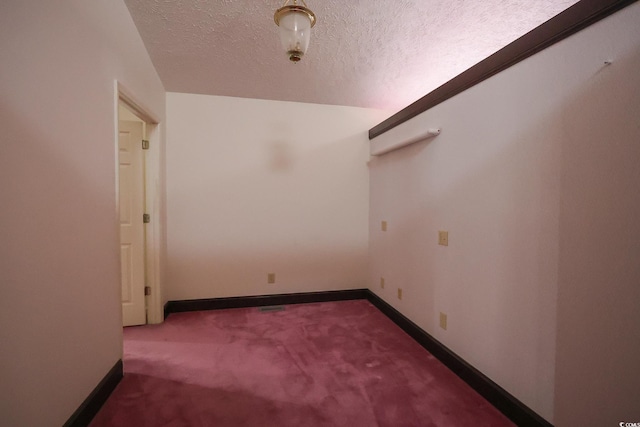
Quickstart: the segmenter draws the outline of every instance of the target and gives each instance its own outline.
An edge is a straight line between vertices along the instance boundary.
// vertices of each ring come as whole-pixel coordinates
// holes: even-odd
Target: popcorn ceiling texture
[[[312,33],[309,50],[301,62],[293,65],[281,49],[273,14],[284,0],[125,0],[155,66],[167,91],[352,106],[398,110],[423,96],[527,32],[574,4],[574,0],[306,0],[318,19]]]

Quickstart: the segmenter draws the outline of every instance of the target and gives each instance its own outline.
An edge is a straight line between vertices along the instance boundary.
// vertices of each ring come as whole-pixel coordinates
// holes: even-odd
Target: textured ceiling
[[[299,64],[290,63],[281,48],[273,14],[283,4],[283,0],[125,0],[155,66],[167,91],[354,106],[398,110],[418,99],[576,2],[570,0],[306,0],[317,17],[308,52]]]

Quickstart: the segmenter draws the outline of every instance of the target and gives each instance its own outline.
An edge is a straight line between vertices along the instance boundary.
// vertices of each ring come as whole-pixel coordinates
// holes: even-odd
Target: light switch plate
[[[275,283],[275,273],[268,273],[268,283],[271,284]]]
[[[383,231],[387,231],[387,221],[381,221],[381,230]]]
[[[440,326],[443,330],[447,330],[447,315],[444,313],[440,312],[440,319],[439,324],[440,322]]]
[[[438,237],[439,236],[438,240],[438,244],[444,246],[448,246],[448,231],[439,231]]]

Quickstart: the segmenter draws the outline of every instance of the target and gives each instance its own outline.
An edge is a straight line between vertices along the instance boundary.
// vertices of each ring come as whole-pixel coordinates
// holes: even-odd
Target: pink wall
[[[370,288],[431,334],[545,418],[561,426],[581,425],[590,426],[616,425],[621,421],[639,421],[636,387],[640,380],[640,316],[640,245],[640,191],[640,129],[637,122],[640,109],[640,4],[635,4],[416,117],[393,131],[395,138],[405,138],[417,131],[441,126],[442,135],[371,160]],[[437,230],[449,230],[449,247],[437,246]],[[448,314],[447,331],[437,326],[440,311]],[[388,232],[380,231],[381,220],[388,220]],[[403,287],[403,300],[396,299],[397,287]],[[385,278],[386,289],[379,288],[380,276]]]
[[[164,89],[152,65],[124,2],[111,0],[53,2],[10,0],[0,4],[0,127],[3,132],[0,148],[0,234],[1,238],[0,253],[0,424],[8,426],[37,427],[62,425],[122,355],[119,254],[115,185],[115,128],[114,79],[118,80],[160,119],[164,119],[165,101]]]
[[[621,422],[640,422],[640,87],[640,4],[636,3],[589,31],[581,41],[563,52],[566,59],[576,62],[575,71],[566,78],[575,78],[586,65],[586,56],[610,59],[613,64],[582,79],[579,88],[566,97],[563,108],[557,119],[563,128],[560,189],[559,274],[556,373],[556,426],[594,426],[617,425]]]
[[[167,202],[168,252],[166,298],[170,300],[300,292],[366,287],[368,248],[368,145],[367,130],[385,116],[385,112],[360,108],[174,93],[167,93]],[[276,273],[276,283],[267,284],[267,273]]]

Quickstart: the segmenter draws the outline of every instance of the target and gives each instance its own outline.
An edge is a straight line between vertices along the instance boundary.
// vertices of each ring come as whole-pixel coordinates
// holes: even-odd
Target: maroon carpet
[[[156,427],[203,426],[350,426],[403,426],[513,426],[513,424],[395,325],[366,300],[314,304],[289,305],[282,311],[262,312],[255,308],[173,314],[161,325],[126,328],[124,332],[124,378],[92,423],[91,427],[114,426]]]

